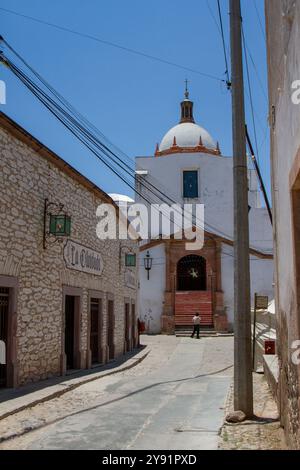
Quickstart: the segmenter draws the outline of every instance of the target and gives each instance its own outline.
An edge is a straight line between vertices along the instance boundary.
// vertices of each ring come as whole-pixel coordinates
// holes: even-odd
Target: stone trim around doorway
[[[131,345],[132,341],[131,334],[131,301],[129,297],[125,297],[124,300],[124,354],[129,351],[131,350]],[[126,310],[126,306],[128,306],[128,311]],[[128,315],[127,319],[126,315]]]
[[[107,293],[106,296],[106,333],[105,331],[106,337],[106,354],[107,362],[115,358],[116,347],[115,340],[115,335],[116,333],[115,328],[116,324],[115,311],[115,299],[113,294],[111,293]],[[112,325],[109,329],[110,318],[110,314],[109,307],[111,301],[113,306],[111,321],[112,319]],[[112,342],[110,344],[110,340],[111,338]],[[112,335],[112,337],[109,336]]]
[[[92,367],[92,352],[90,342],[91,320],[90,308],[91,304],[91,299],[100,299],[102,303],[101,305],[101,309],[98,313],[98,317],[99,339],[100,337],[99,344],[99,352],[98,356],[99,364],[105,364],[107,359],[106,354],[106,347],[103,334],[104,332],[104,311],[105,293],[101,291],[93,290],[88,290],[88,309],[87,330],[88,334],[87,335],[87,367],[88,369]]]
[[[6,361],[7,365],[6,380],[6,387],[18,387],[18,372],[17,349],[16,344],[17,322],[17,306],[18,284],[18,279],[14,277],[10,276],[6,276],[0,275],[0,286],[10,289],[9,290],[8,324],[7,342],[6,349]]]
[[[67,371],[67,359],[65,351],[65,308],[66,296],[75,296],[75,307],[74,312],[75,316],[74,323],[74,363],[75,369],[84,369],[85,365],[83,362],[84,356],[81,349],[81,334],[82,312],[82,305],[83,289],[75,287],[67,286],[62,286],[62,321],[61,344],[61,375],[65,375]]]

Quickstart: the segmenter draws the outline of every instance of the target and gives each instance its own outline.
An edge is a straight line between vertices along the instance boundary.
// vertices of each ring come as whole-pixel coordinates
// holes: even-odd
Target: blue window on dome
[[[186,198],[198,198],[198,171],[184,171],[183,174],[183,197]]]

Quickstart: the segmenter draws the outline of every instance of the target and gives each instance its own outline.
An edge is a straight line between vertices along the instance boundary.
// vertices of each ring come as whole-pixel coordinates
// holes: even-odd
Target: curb
[[[73,384],[67,385],[62,389],[54,392],[42,398],[38,399],[7,412],[3,413],[0,417],[0,421],[10,416],[14,415],[27,409],[33,408],[39,404],[47,402],[53,399],[58,398],[63,395],[83,385],[96,380],[128,370],[136,366],[146,358],[150,352],[150,348],[146,347],[143,351],[143,354],[139,353],[136,359],[128,357],[128,360],[132,360],[132,362],[124,367],[120,366],[116,366],[116,368],[108,372],[96,372],[92,377],[86,378]],[[24,433],[14,435],[2,438],[0,436],[0,443],[23,434],[26,433],[26,429]]]

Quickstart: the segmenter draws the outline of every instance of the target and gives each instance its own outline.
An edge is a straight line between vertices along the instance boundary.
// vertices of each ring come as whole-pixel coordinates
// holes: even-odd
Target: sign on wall
[[[101,275],[103,270],[103,260],[101,254],[92,249],[68,239],[64,247],[64,258],[65,264],[67,268],[91,274],[97,275]]]
[[[136,277],[134,272],[130,270],[126,270],[125,273],[125,286],[130,288],[135,289],[136,287]]]
[[[268,309],[268,305],[269,301],[268,296],[261,296],[256,294],[255,297],[255,308],[258,310],[266,310]]]

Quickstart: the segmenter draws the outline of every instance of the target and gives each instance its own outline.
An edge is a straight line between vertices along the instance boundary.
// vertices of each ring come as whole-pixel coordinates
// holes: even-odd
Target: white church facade
[[[175,202],[182,206],[186,203],[203,204],[205,211],[205,236],[203,249],[186,250],[186,240],[179,240],[174,237],[167,239],[161,237],[151,237],[140,244],[139,297],[139,319],[145,323],[146,331],[153,334],[162,333],[172,334],[179,330],[191,325],[193,314],[200,312],[202,328],[213,329],[217,331],[232,331],[234,318],[234,268],[233,243],[233,159],[222,155],[219,145],[206,130],[195,123],[193,115],[193,104],[186,89],[185,98],[181,104],[181,116],[180,123],[168,131],[156,149],[154,157],[136,157],[136,202],[145,203],[144,197],[148,202],[164,203],[167,199]],[[255,171],[249,168],[249,212],[250,236],[251,298],[256,293],[273,297],[273,274],[272,229],[267,210],[261,206],[259,186]],[[148,265],[151,269],[142,269]]]

